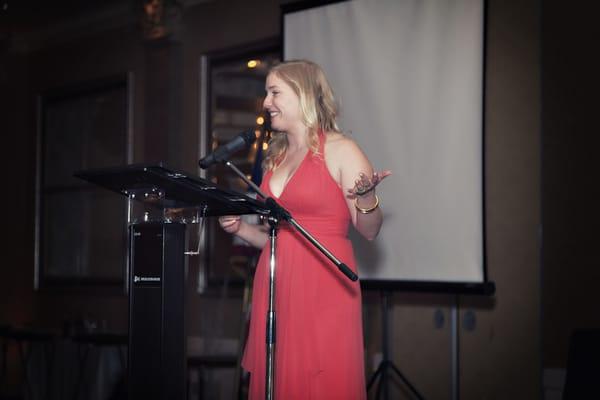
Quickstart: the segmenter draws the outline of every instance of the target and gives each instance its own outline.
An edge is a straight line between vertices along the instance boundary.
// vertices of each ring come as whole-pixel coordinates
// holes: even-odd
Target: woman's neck
[[[304,127],[301,129],[295,130],[291,130],[287,132],[288,147],[288,151],[293,152],[305,150],[309,146],[308,133],[308,128]]]

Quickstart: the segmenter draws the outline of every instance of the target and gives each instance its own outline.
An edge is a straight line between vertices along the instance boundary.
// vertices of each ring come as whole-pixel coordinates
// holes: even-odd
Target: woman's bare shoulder
[[[352,153],[361,152],[356,142],[349,136],[342,133],[336,132],[328,132],[326,135],[326,152],[332,155],[351,155]]]
[[[359,148],[353,138],[343,133],[337,132],[328,132],[326,136],[326,140],[325,145],[330,149],[334,151],[340,151],[349,150],[354,147]]]

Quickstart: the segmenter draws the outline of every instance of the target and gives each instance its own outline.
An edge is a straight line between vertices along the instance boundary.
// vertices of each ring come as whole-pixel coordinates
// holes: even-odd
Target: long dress
[[[280,222],[276,245],[275,305],[276,327],[274,378],[275,399],[329,400],[336,399],[352,400],[366,398],[360,286],[357,282],[352,282],[291,226]],[[261,187],[264,193],[274,198],[291,213],[296,220],[339,259],[356,272],[356,266],[351,244],[347,237],[351,217],[342,190],[330,174],[324,160],[324,137],[321,133],[319,153],[309,151],[277,199],[270,190],[271,171],[265,174]],[[266,341],[265,337],[268,302],[270,246],[268,242],[260,256],[254,278],[250,325],[242,365],[250,374],[249,400],[265,399]]]

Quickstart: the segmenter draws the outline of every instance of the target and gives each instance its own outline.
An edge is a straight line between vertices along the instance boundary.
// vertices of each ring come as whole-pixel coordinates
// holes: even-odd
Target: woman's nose
[[[263,108],[268,108],[271,104],[270,96],[266,96],[263,101]]]

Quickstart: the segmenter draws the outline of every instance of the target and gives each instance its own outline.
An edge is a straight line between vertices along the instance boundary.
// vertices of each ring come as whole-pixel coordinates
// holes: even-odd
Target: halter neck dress
[[[324,400],[340,399],[349,400],[366,398],[360,286],[358,282],[352,282],[290,225],[282,221],[279,225],[276,247],[275,299],[276,327],[274,378],[275,399]],[[320,133],[319,153],[314,154],[310,149],[277,198],[270,190],[272,171],[266,172],[261,187],[262,191],[286,208],[299,223],[339,259],[356,272],[356,266],[351,243],[347,237],[351,217],[342,190],[330,174],[325,163],[324,154],[325,135]],[[242,365],[250,374],[249,400],[265,399],[266,347],[266,317],[268,304],[270,243],[267,243],[260,256],[254,276],[250,325]]]

